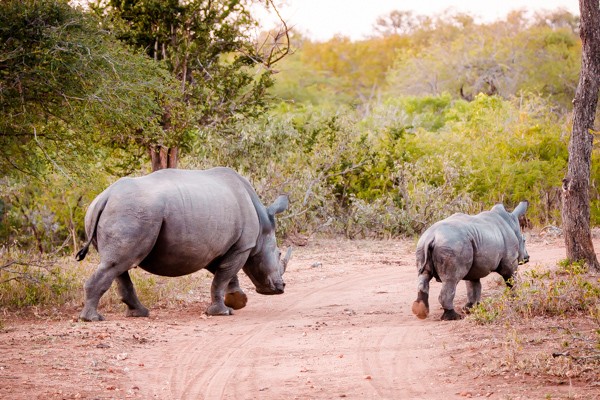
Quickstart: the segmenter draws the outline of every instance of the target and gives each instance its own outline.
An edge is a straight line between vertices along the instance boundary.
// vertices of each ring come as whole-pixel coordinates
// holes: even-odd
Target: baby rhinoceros
[[[525,248],[525,240],[522,234],[519,219],[524,217],[529,202],[523,201],[511,213],[507,212],[502,204],[495,205],[490,211],[486,211],[474,216],[458,213],[434,224],[425,231],[418,241],[416,255],[418,274],[418,296],[412,307],[413,312],[418,318],[425,319],[429,313],[429,283],[433,277],[442,284],[439,300],[444,310],[441,320],[455,320],[463,317],[454,310],[453,302],[457,285],[460,280],[466,280],[468,302],[465,307],[467,311],[479,302],[481,294],[481,279],[494,271],[502,276],[509,287],[513,284],[511,278],[515,275],[518,265],[529,261],[529,256]]]
[[[207,310],[208,315],[231,315],[233,310],[246,306],[247,297],[239,285],[237,274],[242,269],[256,287],[257,292],[263,294],[280,294],[284,292],[283,274],[290,256],[291,248],[282,260],[275,238],[275,216],[288,208],[288,198],[284,194],[268,207],[263,206],[249,182],[233,170],[226,168],[214,168],[204,171],[164,169],[139,178],[122,178],[103,191],[89,206],[85,219],[85,225],[88,241],[77,255],[77,260],[83,260],[91,243],[98,251],[101,259],[98,268],[85,284],[85,304],[79,318],[88,321],[104,320],[97,310],[100,298],[117,279],[119,295],[128,308],[127,316],[148,316],[148,311],[140,302],[136,294],[128,271],[136,266],[154,274],[174,277],[189,274],[204,268],[214,274],[211,289],[211,303]]]

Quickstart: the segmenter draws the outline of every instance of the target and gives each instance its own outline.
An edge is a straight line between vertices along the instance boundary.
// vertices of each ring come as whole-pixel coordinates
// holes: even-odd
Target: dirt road
[[[145,369],[132,371],[132,381],[147,381],[148,371],[152,371],[151,385],[144,383],[143,393],[160,398],[252,399],[259,398],[287,399],[332,398],[416,398],[420,396],[447,398],[456,392],[456,388],[442,385],[429,378],[444,366],[437,360],[439,336],[448,332],[437,332],[434,327],[440,323],[431,319],[424,322],[412,317],[408,305],[414,295],[414,274],[400,273],[400,269],[412,270],[403,255],[410,252],[405,243],[387,243],[397,249],[373,249],[367,254],[364,249],[347,246],[341,258],[338,248],[328,254],[329,246],[323,247],[321,251],[298,249],[287,277],[289,291],[283,296],[273,297],[251,296],[248,309],[239,311],[233,318],[211,318],[203,323],[181,327],[176,338],[145,360]],[[161,368],[169,365],[168,372]]]
[[[440,322],[441,311],[436,300],[441,285],[432,282],[432,313],[427,320],[417,320],[409,308],[416,295],[416,273],[414,263],[414,243],[410,241],[346,241],[322,240],[296,249],[286,275],[286,294],[279,296],[262,296],[255,293],[246,278],[242,284],[249,296],[248,306],[230,317],[207,317],[202,314],[207,303],[200,302],[188,307],[151,310],[151,318],[129,319],[114,313],[106,314],[107,321],[100,323],[84,323],[61,319],[44,323],[28,320],[13,320],[0,335],[0,399],[58,398],[119,399],[126,398],[159,399],[443,399],[474,397],[498,399],[517,398],[508,377],[493,380],[481,379],[477,371],[467,369],[462,350],[466,348],[465,331],[481,328],[468,321]],[[548,243],[529,244],[530,264],[549,264],[565,257],[560,241]],[[548,387],[519,388],[520,398],[542,398]],[[460,307],[465,301],[464,285],[459,285],[456,302]],[[488,277],[484,284],[484,298],[494,278]]]

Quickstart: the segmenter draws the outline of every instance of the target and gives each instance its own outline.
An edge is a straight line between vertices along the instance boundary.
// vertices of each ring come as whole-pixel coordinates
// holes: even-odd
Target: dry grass
[[[83,284],[94,271],[98,263],[97,253],[91,253],[83,262],[78,262],[72,257],[60,257],[49,255],[35,255],[11,249],[0,249],[0,307],[5,314],[12,313],[39,315],[59,314],[81,308],[83,304]],[[140,300],[148,307],[166,307],[199,301],[205,301],[209,297],[211,276],[207,271],[203,270],[191,275],[175,278],[162,277],[150,274],[140,269],[133,269],[130,273]],[[100,308],[112,310],[124,308],[116,290],[116,283],[101,299]]]
[[[523,274],[518,278],[514,288],[497,295],[492,295],[471,311],[470,320],[479,325],[485,325],[493,335],[494,347],[501,350],[501,356],[496,355],[491,363],[489,358],[479,366],[484,375],[516,374],[565,380],[578,379],[594,384],[600,384],[600,281],[597,274],[592,274],[581,264],[561,263],[553,269],[543,271],[531,270]]]

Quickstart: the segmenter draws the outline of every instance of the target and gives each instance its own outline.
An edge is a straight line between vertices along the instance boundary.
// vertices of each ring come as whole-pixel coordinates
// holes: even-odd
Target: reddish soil
[[[406,240],[377,241],[310,240],[307,246],[296,248],[286,274],[286,294],[279,296],[262,296],[254,292],[246,279],[242,283],[249,296],[248,306],[229,317],[207,317],[203,314],[208,294],[195,303],[151,310],[150,318],[124,318],[123,313],[103,312],[108,321],[97,323],[75,322],[76,309],[52,318],[6,316],[0,336],[0,399],[222,399],[443,399],[481,397],[495,399],[600,398],[598,382],[542,378],[507,371],[492,373],[484,370],[503,364],[492,359],[506,357],[500,339],[505,339],[507,327],[493,328],[479,326],[470,320],[443,322],[437,300],[440,284],[432,281],[432,313],[426,320],[418,320],[411,312],[411,305],[416,295],[416,275],[414,259],[414,242]],[[551,266],[566,256],[561,239],[538,239],[527,244],[532,266]],[[492,295],[496,277],[489,276],[484,283],[483,297]],[[456,300],[457,307],[465,303],[466,294],[461,283]]]

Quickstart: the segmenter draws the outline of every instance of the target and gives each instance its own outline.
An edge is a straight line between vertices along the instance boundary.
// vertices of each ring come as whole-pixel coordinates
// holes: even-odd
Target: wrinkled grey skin
[[[525,215],[529,202],[524,201],[519,204],[512,213],[508,213],[502,204],[495,205],[490,211],[486,211],[474,216],[458,213],[434,224],[424,232],[418,241],[416,255],[418,274],[418,296],[412,307],[413,314],[422,319],[426,318],[429,312],[428,294],[430,280],[435,277],[442,285],[439,300],[444,310],[441,320],[455,320],[463,317],[454,310],[453,302],[457,285],[460,280],[466,280],[468,302],[465,307],[466,312],[480,301],[481,291],[480,279],[495,271],[502,276],[509,287],[513,284],[511,278],[515,275],[518,265],[528,262],[529,256],[525,248],[525,240],[521,232],[519,218]]]
[[[211,288],[211,303],[207,310],[208,315],[231,315],[233,310],[246,306],[247,297],[239,285],[237,274],[242,268],[261,294],[282,294],[285,286],[282,278],[290,253],[282,261],[275,237],[275,215],[287,209],[288,196],[281,196],[266,209],[247,180],[229,168],[215,168],[203,171],[164,169],[140,178],[122,178],[110,186],[95,199],[88,208],[85,219],[88,242],[77,255],[78,260],[83,259],[91,243],[100,253],[100,265],[85,284],[85,304],[79,318],[86,321],[104,320],[97,310],[100,298],[117,279],[119,295],[128,308],[127,316],[148,316],[149,312],[138,300],[128,270],[137,266],[153,274],[175,277],[192,273],[206,267],[214,276]]]

